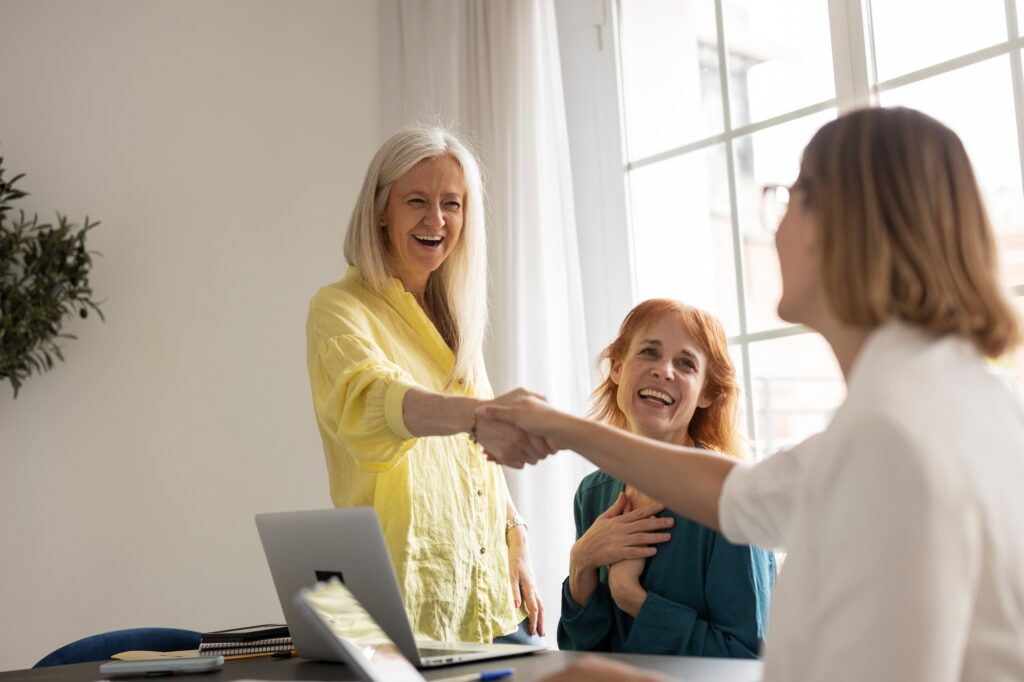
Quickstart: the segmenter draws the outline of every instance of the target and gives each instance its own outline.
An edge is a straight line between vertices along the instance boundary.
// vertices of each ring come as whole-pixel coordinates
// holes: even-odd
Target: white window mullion
[[[870,48],[870,29],[867,19],[867,0],[828,0],[837,107],[840,113],[871,104],[871,91],[869,76],[873,70],[873,59]]]
[[[1024,69],[1022,65],[1021,53],[1020,49],[1014,49],[1009,54],[1010,59],[1015,116],[1017,128],[1018,150],[1022,173],[1024,179]],[[1007,39],[1011,41],[1018,37],[1019,27],[1019,18],[1017,14],[1016,0],[1005,0],[1007,27]]]
[[[747,319],[744,274],[743,243],[740,228],[735,165],[729,83],[729,67],[724,28],[723,0],[716,0],[715,4],[719,70],[724,126],[724,140],[733,242],[734,268],[736,283],[739,329],[741,338],[747,335]],[[753,382],[750,363],[749,345],[745,342],[740,344],[741,358],[746,403],[748,436],[752,442],[757,442],[756,419],[753,396]]]

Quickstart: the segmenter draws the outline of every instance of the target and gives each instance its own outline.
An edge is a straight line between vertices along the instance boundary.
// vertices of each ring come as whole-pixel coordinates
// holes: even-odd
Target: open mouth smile
[[[446,238],[440,235],[413,235],[413,236],[418,243],[429,248],[438,248]]]
[[[637,395],[644,401],[666,406],[672,406],[676,400],[666,393],[653,389],[646,388],[640,390]]]

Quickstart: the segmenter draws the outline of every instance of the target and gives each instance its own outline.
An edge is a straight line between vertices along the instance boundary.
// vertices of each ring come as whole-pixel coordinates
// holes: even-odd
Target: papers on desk
[[[162,658],[182,658],[195,657],[199,655],[198,650],[187,650],[167,652],[163,652],[139,650],[132,650],[119,653],[112,656],[111,658],[118,660],[132,661],[137,660],[148,660]]]

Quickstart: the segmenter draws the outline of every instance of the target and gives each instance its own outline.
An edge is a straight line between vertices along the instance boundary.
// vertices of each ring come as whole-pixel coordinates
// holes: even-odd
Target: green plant
[[[104,319],[98,303],[93,301],[88,279],[94,253],[86,249],[85,241],[87,232],[99,224],[86,218],[82,229],[57,212],[57,225],[39,222],[37,214],[28,219],[20,209],[17,220],[11,221],[8,216],[12,202],[28,195],[14,186],[25,174],[16,175],[9,182],[4,179],[3,157],[0,157],[0,380],[10,380],[16,397],[22,384],[33,372],[40,373],[53,369],[56,359],[65,360],[58,340],[77,337],[60,331],[65,319],[73,313],[87,319],[90,309]]]

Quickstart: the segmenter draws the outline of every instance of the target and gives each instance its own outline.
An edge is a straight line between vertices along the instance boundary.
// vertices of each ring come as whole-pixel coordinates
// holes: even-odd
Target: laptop
[[[301,589],[336,578],[346,587],[406,658],[420,669],[528,654],[547,650],[545,646],[531,645],[463,643],[416,640],[407,615],[376,513],[371,507],[257,514],[256,523],[282,609],[298,655],[307,659],[339,661],[336,643],[325,637],[316,624],[300,616],[294,599]]]
[[[326,646],[330,647],[336,660],[342,662],[364,682],[421,682],[425,679],[403,655],[347,588],[336,577],[327,582],[318,582],[314,587],[300,589],[294,600],[298,616],[322,637]]]

